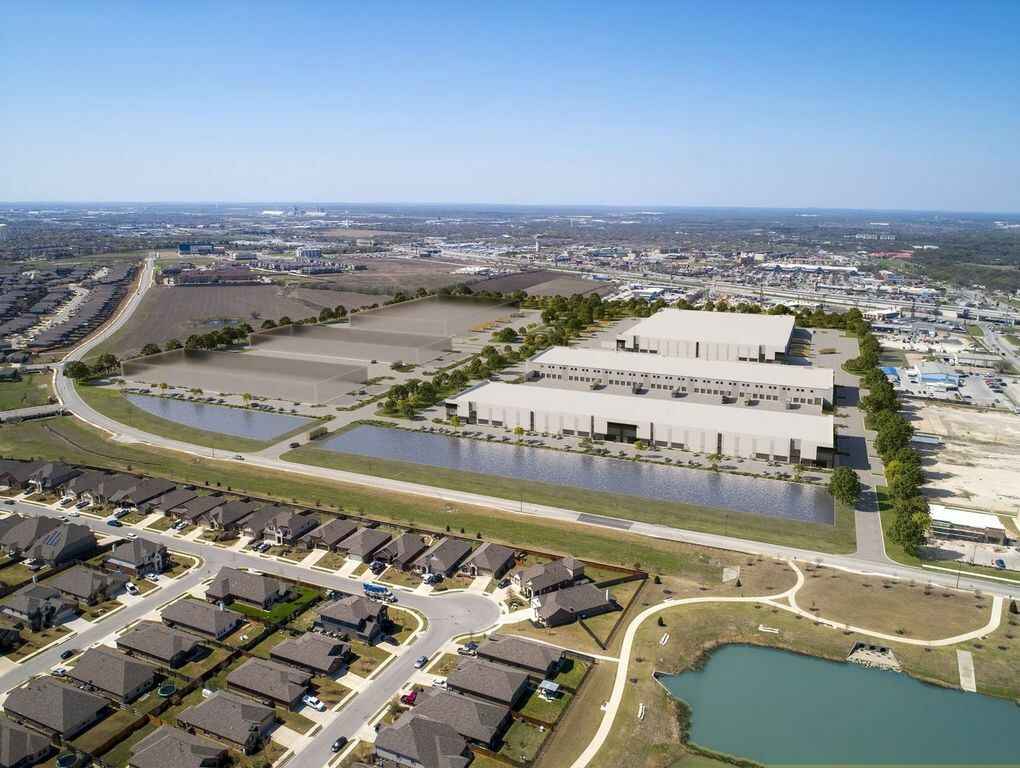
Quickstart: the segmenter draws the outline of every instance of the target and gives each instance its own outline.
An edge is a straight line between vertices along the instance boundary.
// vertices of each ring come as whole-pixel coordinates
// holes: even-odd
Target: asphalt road
[[[399,591],[398,605],[416,610],[427,618],[427,628],[356,696],[340,712],[289,765],[322,767],[331,756],[330,745],[340,735],[350,737],[397,693],[414,672],[414,660],[421,655],[431,656],[452,638],[460,635],[477,634],[493,626],[501,615],[498,606],[487,597],[461,592],[425,596]],[[0,688],[8,690],[19,685],[35,675],[46,672],[59,661],[60,654],[69,647],[82,649],[121,629],[153,609],[186,592],[225,566],[252,568],[263,572],[355,594],[362,592],[362,582],[283,562],[146,530],[142,535],[148,539],[162,542],[170,549],[204,558],[205,562],[197,571],[153,593],[152,597],[115,613],[84,632],[75,635],[0,676]],[[59,512],[26,502],[16,502],[10,510],[32,515],[61,516]],[[103,521],[83,516],[75,520],[107,535],[113,531]]]

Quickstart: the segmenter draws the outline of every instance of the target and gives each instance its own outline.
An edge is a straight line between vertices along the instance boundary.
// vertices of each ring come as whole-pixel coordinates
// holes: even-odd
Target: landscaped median
[[[712,507],[594,491],[573,487],[521,480],[412,463],[329,451],[309,443],[282,455],[285,461],[496,497],[532,504],[538,504],[716,534],[729,535],[776,544],[833,553],[849,553],[856,549],[853,510],[836,502],[836,522],[834,526],[793,521],[770,516],[734,512]]]
[[[155,435],[169,439],[215,449],[238,452],[255,452],[281,441],[291,435],[306,431],[312,424],[307,424],[267,441],[237,437],[191,427],[149,413],[133,404],[116,388],[77,383],[76,390],[84,402],[98,412],[124,425]]]

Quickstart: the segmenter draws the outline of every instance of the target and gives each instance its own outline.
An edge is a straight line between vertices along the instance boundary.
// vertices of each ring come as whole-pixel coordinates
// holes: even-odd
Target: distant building
[[[217,248],[213,243],[206,242],[200,243],[180,243],[178,246],[178,256],[184,256],[213,253]]]
[[[795,320],[792,315],[772,315],[663,309],[617,336],[616,349],[667,356],[722,361],[776,362],[786,356],[792,338]]]
[[[299,259],[320,259],[322,256],[322,250],[320,247],[312,246],[305,246],[296,248],[296,257]]]

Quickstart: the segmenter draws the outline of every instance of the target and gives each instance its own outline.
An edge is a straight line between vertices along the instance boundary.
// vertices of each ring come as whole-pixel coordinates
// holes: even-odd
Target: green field
[[[49,402],[50,392],[50,377],[43,373],[25,375],[17,381],[5,382],[0,383],[0,411],[45,405]]]
[[[729,534],[755,540],[828,552],[852,552],[855,548],[855,529],[852,511],[838,507],[836,527],[796,522],[761,515],[727,512],[721,509],[688,504],[657,501],[640,497],[608,493],[429,466],[339,453],[306,445],[283,454],[284,460],[450,489],[628,519],[717,534]]]
[[[79,384],[76,389],[84,401],[97,411],[123,424],[166,438],[226,451],[245,452],[258,451],[295,433],[306,430],[308,426],[302,426],[271,441],[261,441],[221,434],[191,427],[153,415],[137,407],[125,398],[123,394],[115,389]]]

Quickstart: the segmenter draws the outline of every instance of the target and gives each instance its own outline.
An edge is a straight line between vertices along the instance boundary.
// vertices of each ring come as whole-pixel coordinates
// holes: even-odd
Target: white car
[[[325,711],[326,707],[316,696],[306,695],[302,697],[303,703],[319,712]]]
[[[125,590],[132,595],[137,595],[141,593],[139,589],[133,582],[128,582],[125,586]]]
[[[127,534],[127,538],[131,540],[134,540],[138,538],[138,534],[134,532],[130,532]]]
[[[80,512],[76,509],[72,509],[67,512],[67,516],[72,518],[76,518],[80,517]]]

